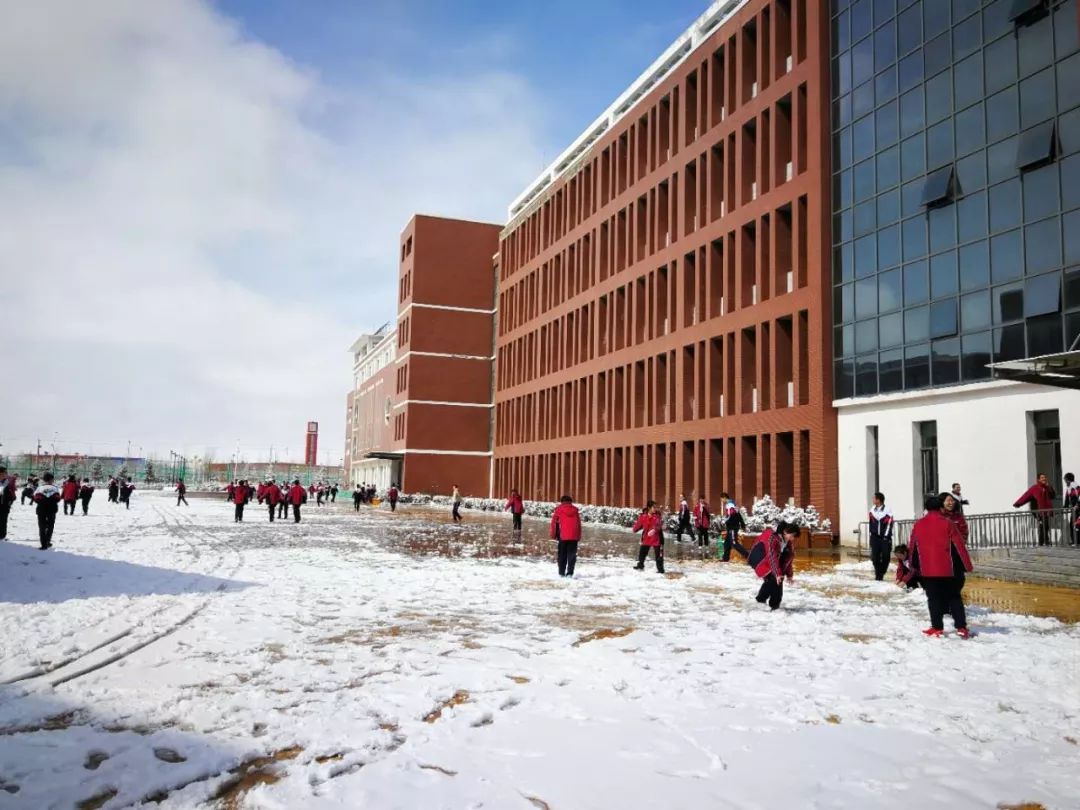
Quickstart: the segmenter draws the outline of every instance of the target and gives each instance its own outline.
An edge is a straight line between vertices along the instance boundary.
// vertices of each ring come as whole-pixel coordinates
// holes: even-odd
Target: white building
[[[1014,502],[1040,473],[1047,473],[1060,498],[1063,472],[1080,473],[1080,391],[1014,382],[996,381],[837,401],[841,536],[843,543],[854,543],[857,526],[865,520],[873,492],[882,491],[897,520],[921,516],[924,493],[945,491],[958,481],[973,513],[1009,512]]]

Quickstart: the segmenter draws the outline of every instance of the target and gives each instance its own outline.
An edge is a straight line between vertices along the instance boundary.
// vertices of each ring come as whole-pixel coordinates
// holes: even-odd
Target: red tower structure
[[[318,426],[318,422],[309,422],[307,424],[307,430],[305,438],[305,464],[313,466],[317,464]]]

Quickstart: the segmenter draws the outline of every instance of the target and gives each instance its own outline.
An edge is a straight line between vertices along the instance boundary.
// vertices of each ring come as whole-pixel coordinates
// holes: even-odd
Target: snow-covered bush
[[[768,526],[774,526],[780,521],[792,522],[813,532],[831,532],[831,521],[822,519],[815,507],[811,505],[804,508],[789,506],[780,507],[774,503],[768,494],[754,502],[749,513],[744,508],[740,510],[746,523],[748,533],[758,533]],[[597,505],[578,505],[583,523],[631,528],[640,513],[640,509]],[[398,502],[402,504],[427,505],[451,508],[451,498],[445,495],[401,494]],[[491,512],[503,512],[506,504],[505,499],[498,499],[464,497],[462,503],[462,509]],[[540,518],[550,518],[558,504],[553,502],[525,501],[525,515]],[[665,530],[674,533],[677,529],[677,514],[667,514],[665,518]],[[714,514],[711,523],[714,533],[723,530],[723,520]],[[380,494],[386,504],[386,492]]]

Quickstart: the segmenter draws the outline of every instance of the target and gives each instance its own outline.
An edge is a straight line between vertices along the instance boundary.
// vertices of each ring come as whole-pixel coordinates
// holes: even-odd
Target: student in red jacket
[[[632,527],[632,532],[642,531],[641,546],[640,544],[637,563],[634,567],[635,570],[644,570],[644,563],[651,547],[653,549],[657,572],[664,574],[664,558],[662,534],[662,519],[657,504],[650,499]]]
[[[269,509],[269,518],[270,522],[274,522],[277,509],[280,498],[280,492],[274,480],[271,478],[264,489],[263,498]]]
[[[513,520],[512,528],[516,531],[521,531],[522,527],[522,516],[524,509],[523,501],[518,491],[514,488],[512,489],[509,497],[504,507],[504,511],[507,510],[511,511]]]
[[[951,614],[958,634],[965,639],[969,637],[961,592],[964,585],[965,571],[972,571],[972,563],[962,536],[956,526],[942,511],[941,498],[934,496],[925,501],[926,514],[914,525],[911,535],[910,556],[912,567],[917,573],[927,596],[931,625],[924,633],[932,637],[943,636],[943,617],[946,612]]]
[[[0,541],[7,541],[8,518],[11,507],[17,498],[17,481],[16,476],[8,474],[6,466],[0,464]]]
[[[388,491],[388,499],[390,506],[391,512],[395,512],[397,503],[399,498],[399,491],[396,483],[392,483]]]
[[[906,544],[898,544],[893,551],[896,567],[895,580],[897,586],[912,590],[920,587],[919,577],[911,562],[909,549]]]
[[[946,493],[942,493],[938,496],[942,503],[942,512],[956,527],[965,543],[968,541],[969,533],[969,528],[959,502],[950,491]]]
[[[572,498],[568,495],[563,495],[553,513],[550,528],[550,537],[558,541],[557,563],[560,577],[572,577],[575,569],[578,546],[581,536],[581,522],[579,510],[573,503]]]
[[[301,507],[307,500],[307,493],[300,483],[298,479],[295,479],[288,493],[288,500],[292,507],[295,524],[301,522]]]
[[[708,505],[703,496],[700,496],[693,510],[693,518],[694,526],[697,530],[698,542],[699,547],[704,547],[709,545],[709,533],[711,521],[711,513]]]
[[[69,514],[74,515],[76,510],[76,503],[78,499],[79,485],[75,475],[69,475],[62,485],[61,492],[63,504],[63,510],[65,515]]]
[[[785,577],[789,584],[793,582],[794,544],[799,535],[799,526],[781,521],[775,529],[767,529],[757,538],[748,555],[748,563],[763,581],[755,600],[763,604],[767,602],[771,610],[779,609],[783,596],[783,581]]]
[[[1038,546],[1050,545],[1050,534],[1051,512],[1056,494],[1053,488],[1049,485],[1047,475],[1039,473],[1037,480],[1014,504],[1014,509],[1029,504],[1035,516],[1038,536]]]
[[[245,480],[241,480],[235,488],[233,497],[234,509],[234,522],[243,522],[243,516],[244,508],[250,498],[250,489]]]
[[[186,486],[183,479],[177,479],[175,488],[177,493],[177,508],[182,503],[186,506],[190,506],[186,500]]]
[[[231,481],[226,488],[226,502],[232,502],[234,498],[237,484],[236,481]]]

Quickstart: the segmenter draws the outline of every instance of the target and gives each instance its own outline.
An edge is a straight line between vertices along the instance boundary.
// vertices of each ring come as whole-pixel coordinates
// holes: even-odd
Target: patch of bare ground
[[[516,684],[525,684],[530,682],[529,678],[524,676],[508,675],[506,677],[508,678]]]
[[[67,729],[74,725],[83,725],[82,718],[78,711],[70,711],[64,713],[51,716],[37,723],[14,726],[0,727],[0,736],[10,736],[41,731],[54,731]]]
[[[1069,736],[1064,736],[1064,740],[1068,743],[1075,746],[1078,745],[1078,741],[1076,738]]]
[[[240,810],[245,796],[255,787],[261,785],[271,785],[280,781],[282,774],[276,764],[295,759],[304,750],[299,746],[293,746],[247,760],[229,771],[231,778],[227,779],[216,791],[212,800],[220,803],[221,810]]]
[[[593,641],[605,639],[623,637],[629,635],[636,629],[632,626],[618,628],[602,628],[583,634],[572,646],[577,647]]]
[[[874,634],[852,633],[841,633],[840,636],[843,640],[853,643],[861,643],[865,644],[875,640],[881,639],[884,637]]]
[[[91,751],[88,754],[84,763],[84,768],[88,770],[96,770],[104,762],[109,759],[109,755],[107,753],[100,751]]]
[[[524,795],[524,798],[532,804],[532,805],[540,810],[552,810],[549,804],[540,798],[533,796]]]
[[[837,725],[841,723],[840,717],[834,714],[830,714],[825,718],[825,722],[829,724]]]
[[[556,627],[568,630],[588,631],[594,628],[599,621],[614,625],[622,625],[627,623],[627,618],[619,612],[618,607],[607,605],[591,605],[572,611],[554,612],[543,615],[543,627]]]
[[[804,579],[802,587],[830,598],[847,597],[863,602],[874,603],[885,603],[890,601],[891,595],[867,590],[856,587],[834,586],[822,586],[807,584]]]
[[[154,756],[160,761],[172,764],[177,764],[185,762],[187,758],[178,752],[172,749],[163,747],[158,747],[153,749]]]
[[[337,753],[321,755],[315,757],[314,760],[317,764],[325,764],[331,762],[340,761],[344,756],[346,752],[337,752]]]
[[[666,579],[673,580],[681,579],[685,577],[685,574],[681,572],[669,572],[664,575]]]
[[[117,795],[118,789],[110,787],[86,799],[80,801],[75,804],[76,810],[97,810]]]
[[[424,716],[423,721],[431,725],[440,719],[444,710],[466,703],[469,699],[469,693],[464,690],[458,690],[448,699]]]
[[[1033,802],[1007,803],[1004,802],[997,805],[997,810],[1047,810],[1041,803]]]
[[[453,770],[448,769],[441,766],[428,764],[419,765],[420,769],[434,771],[438,772],[451,777],[456,776],[458,772]]]
[[[14,783],[7,782],[2,778],[0,778],[0,791],[2,791],[12,795],[16,794],[21,790],[20,786]]]

